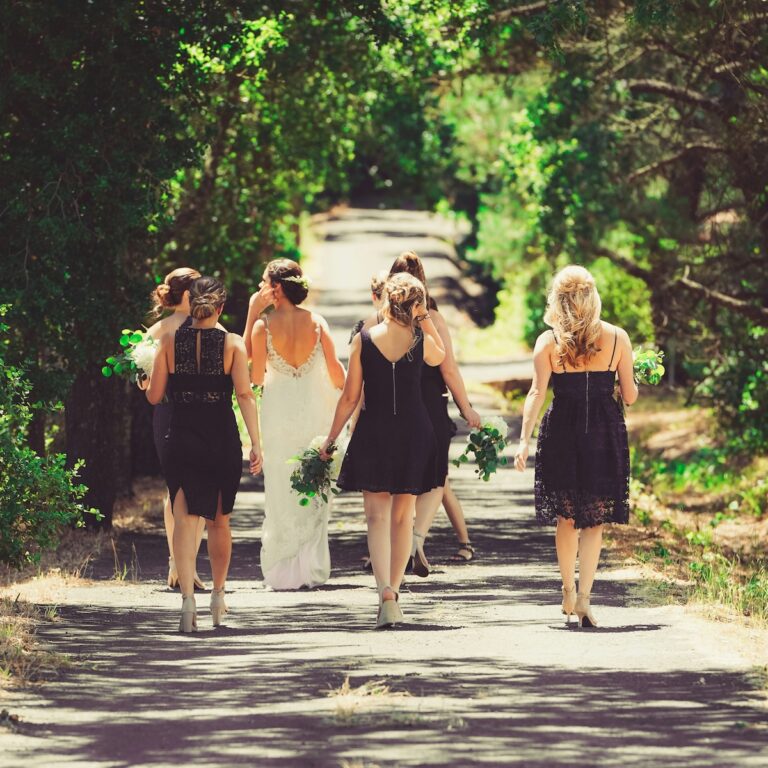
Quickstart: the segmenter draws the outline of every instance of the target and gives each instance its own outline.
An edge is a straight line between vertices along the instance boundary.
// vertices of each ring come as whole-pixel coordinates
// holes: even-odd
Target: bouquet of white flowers
[[[102,369],[102,374],[106,377],[120,375],[135,381],[144,376],[151,376],[156,351],[158,344],[146,331],[123,329],[119,341],[122,350],[116,355],[106,358],[106,364]]]
[[[502,455],[506,445],[506,438],[508,431],[508,426],[505,420],[499,416],[493,416],[485,419],[479,429],[474,429],[469,433],[467,445],[464,451],[457,460],[452,461],[454,465],[458,466],[469,461],[469,455],[474,454],[477,465],[475,472],[487,482],[497,468],[507,464],[507,459]]]
[[[318,496],[327,504],[329,498],[328,493],[339,494],[339,490],[331,487],[331,483],[338,477],[344,452],[338,445],[332,445],[329,450],[332,455],[331,459],[326,460],[321,458],[320,449],[324,443],[326,438],[318,435],[310,443],[309,447],[299,455],[291,458],[288,463],[299,463],[290,476],[291,488],[300,495],[299,505],[307,506],[313,498]]]

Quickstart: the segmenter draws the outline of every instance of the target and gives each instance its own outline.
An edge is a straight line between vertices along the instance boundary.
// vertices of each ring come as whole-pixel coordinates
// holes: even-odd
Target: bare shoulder
[[[541,333],[538,337],[535,344],[534,352],[539,352],[545,350],[551,351],[555,345],[555,341],[554,332],[550,329]]]
[[[259,318],[254,324],[252,330],[252,334],[261,334],[265,332],[267,326],[266,322],[263,318]]]
[[[246,351],[245,343],[243,338],[239,334],[231,333],[227,333],[227,335],[225,338],[225,345],[230,348],[237,350]]]
[[[362,327],[367,330],[380,323],[378,312],[377,314],[370,315],[364,322]]]
[[[350,343],[350,355],[359,354],[362,344],[361,333],[359,332],[355,334]]]

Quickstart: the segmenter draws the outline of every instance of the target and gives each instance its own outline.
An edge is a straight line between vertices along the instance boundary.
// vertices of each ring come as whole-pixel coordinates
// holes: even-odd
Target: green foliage
[[[326,504],[329,498],[328,493],[339,493],[336,489],[331,487],[334,462],[330,459],[326,460],[322,458],[317,448],[308,448],[299,456],[293,457],[292,462],[297,462],[298,466],[292,473],[290,479],[292,489],[300,496],[299,505],[308,506],[313,498],[319,496]]]
[[[82,525],[86,511],[78,501],[86,490],[77,481],[78,464],[71,470],[66,467],[66,457],[60,453],[42,458],[26,444],[26,433],[35,409],[42,408],[42,404],[29,402],[30,385],[23,371],[7,363],[5,357],[9,345],[7,324],[0,322],[0,561],[16,568],[39,559],[41,550],[55,548],[62,526],[73,524]],[[0,317],[6,314],[7,307],[0,305]]]
[[[478,429],[470,431],[465,449],[458,459],[451,462],[458,467],[470,460],[469,456],[473,454],[477,467],[474,472],[485,481],[489,481],[492,474],[496,472],[499,467],[507,464],[507,459],[502,455],[506,445],[506,439],[508,427],[501,417],[495,417],[488,420]]]
[[[658,385],[665,373],[665,369],[662,363],[664,357],[664,353],[653,349],[643,351],[638,347],[634,352],[634,358],[633,371],[635,381],[639,384],[654,385]]]

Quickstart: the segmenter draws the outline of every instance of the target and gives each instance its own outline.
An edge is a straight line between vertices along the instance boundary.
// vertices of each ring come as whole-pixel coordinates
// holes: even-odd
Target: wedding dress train
[[[308,506],[299,506],[299,496],[291,489],[290,476],[296,465],[289,461],[308,447],[313,438],[327,435],[332,421],[340,391],[335,388],[330,378],[318,329],[318,338],[308,359],[297,368],[289,364],[274,349],[270,332],[267,327],[267,365],[261,407],[261,422],[265,487],[265,515],[261,537],[261,566],[265,583],[276,590],[291,590],[306,586],[311,587],[324,583],[330,575],[330,554],[328,544],[328,521],[330,505],[318,497],[313,498]]]

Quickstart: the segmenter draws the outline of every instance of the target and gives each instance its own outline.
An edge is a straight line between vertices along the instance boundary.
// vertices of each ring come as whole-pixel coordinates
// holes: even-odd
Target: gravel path
[[[122,537],[121,556],[127,560],[134,545],[142,575],[137,583],[111,581],[111,562],[96,563],[93,580],[49,589],[46,599],[59,604],[60,620],[41,629],[41,637],[53,650],[70,653],[82,661],[54,683],[6,697],[2,704],[22,717],[19,733],[3,732],[1,766],[282,766],[600,766],[764,766],[768,761],[766,708],[751,676],[758,647],[745,646],[742,633],[675,605],[649,605],[637,572],[606,561],[595,588],[594,605],[602,628],[591,632],[567,628],[559,612],[559,589],[551,533],[532,524],[532,474],[503,470],[489,483],[481,483],[466,466],[451,473],[458,495],[464,502],[479,560],[470,565],[452,565],[453,539],[441,516],[427,550],[437,567],[427,580],[409,577],[402,601],[408,624],[393,631],[373,632],[376,598],[371,576],[359,570],[365,542],[360,497],[346,494],[335,503],[331,527],[332,579],[321,589],[291,593],[265,591],[260,584],[258,533],[265,499],[258,481],[245,480],[233,518],[235,542],[227,625],[213,631],[207,610],[208,595],[198,596],[201,631],[191,638],[175,633],[179,596],[163,587],[165,544],[159,533]],[[353,212],[321,224],[329,238],[314,250],[315,285],[324,290],[321,308],[340,333],[367,309],[366,279],[406,246],[425,252],[427,241],[450,254],[450,246],[434,235],[442,225],[424,216]],[[447,271],[453,262],[436,254],[427,264],[428,275],[441,258]],[[208,561],[201,556],[200,572],[208,577]],[[486,413],[494,408],[492,401],[477,402]]]

